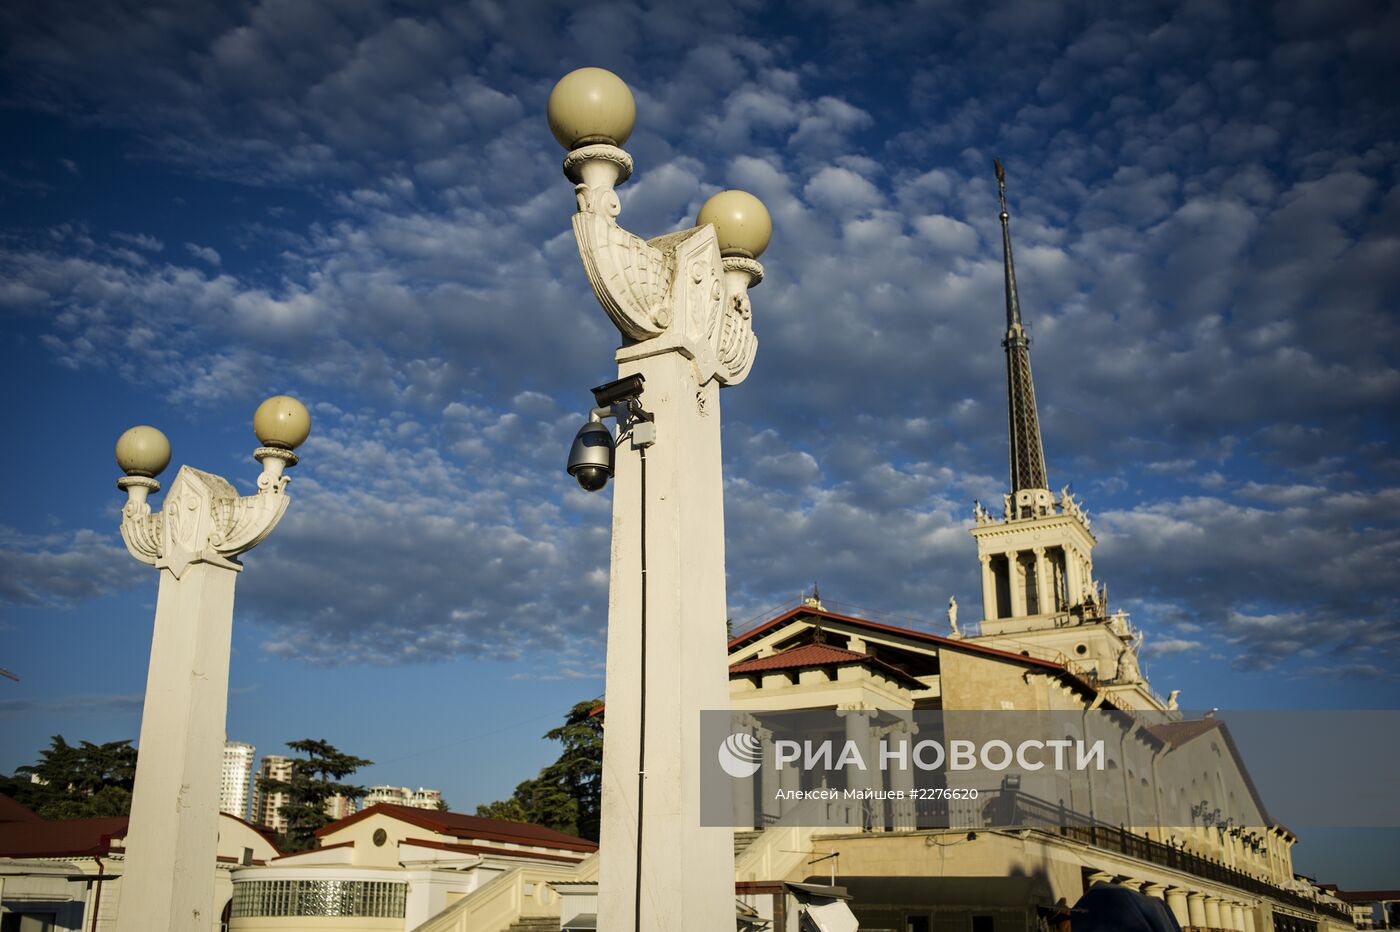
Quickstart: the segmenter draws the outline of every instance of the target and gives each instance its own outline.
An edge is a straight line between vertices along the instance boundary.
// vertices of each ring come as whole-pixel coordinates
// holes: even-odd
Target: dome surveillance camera
[[[576,479],[584,490],[594,492],[601,490],[612,476],[614,467],[614,443],[611,431],[592,415],[590,420],[579,429],[572,443],[568,459],[567,472]]]

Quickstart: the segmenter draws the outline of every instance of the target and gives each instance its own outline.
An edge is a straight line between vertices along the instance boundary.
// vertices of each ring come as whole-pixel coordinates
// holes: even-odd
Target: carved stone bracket
[[[757,351],[748,289],[763,280],[763,266],[753,259],[721,256],[714,228],[708,224],[646,240],[622,228],[616,221],[622,207],[613,186],[622,183],[632,172],[632,159],[618,147],[599,144],[573,150],[564,158],[564,172],[575,184],[577,208],[573,226],[585,272],[597,299],[625,340],[618,360],[678,350],[692,361],[700,385],[714,379],[725,385],[736,385],[747,376]]]
[[[153,515],[145,501],[130,501],[123,509],[121,532],[130,553],[141,562],[171,571],[178,579],[192,563],[207,562],[240,572],[237,556],[253,548],[271,533],[288,507],[289,499],[284,493],[289,479],[278,471],[266,469],[259,479],[259,493],[243,497],[223,478],[184,465],[169,488],[162,511]],[[123,488],[144,482],[158,488],[154,480],[128,477],[117,483]],[[296,460],[291,451],[266,449],[257,452],[277,455],[284,464],[287,457]]]

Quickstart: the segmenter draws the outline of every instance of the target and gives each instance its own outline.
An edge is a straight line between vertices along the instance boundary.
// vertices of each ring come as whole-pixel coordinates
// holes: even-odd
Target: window
[[[402,918],[405,914],[406,883],[333,880],[265,881],[251,881],[235,884],[232,905],[232,918],[248,918],[279,916],[320,916]]]

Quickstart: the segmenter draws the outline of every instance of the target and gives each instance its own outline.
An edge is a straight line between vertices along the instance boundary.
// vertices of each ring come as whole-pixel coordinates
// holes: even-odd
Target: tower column
[[[983,618],[987,620],[995,620],[998,616],[998,611],[995,576],[991,563],[992,557],[988,554],[981,554],[979,558],[981,570],[982,595],[984,606]]]
[[[1008,562],[1008,585],[1010,594],[1011,610],[1012,617],[1021,618],[1027,616],[1026,575],[1017,551],[1010,551],[1006,554]]]
[[[1081,559],[1078,553],[1074,548],[1066,546],[1065,551],[1066,596],[1068,604],[1072,606],[1082,602],[1083,583]]]
[[[1221,912],[1221,906],[1223,902],[1220,898],[1213,896],[1206,896],[1205,901],[1206,924],[1209,928],[1216,929],[1224,928]]]
[[[1205,906],[1206,896],[1198,892],[1192,892],[1187,895],[1188,914],[1191,926],[1204,929],[1207,925],[1207,914]]]
[[[1044,547],[1037,547],[1033,549],[1034,559],[1034,568],[1036,583],[1037,605],[1037,614],[1048,614],[1055,610],[1051,568]]]
[[[1180,926],[1185,927],[1191,924],[1188,909],[1187,899],[1188,891],[1179,887],[1169,887],[1166,892],[1165,898],[1169,908]]]

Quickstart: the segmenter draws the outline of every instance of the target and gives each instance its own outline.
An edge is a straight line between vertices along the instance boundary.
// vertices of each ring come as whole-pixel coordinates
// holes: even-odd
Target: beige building
[[[255,750],[254,746],[240,742],[226,741],[224,746],[220,788],[220,810],[246,820],[250,813],[250,801],[252,797]]]
[[[1105,766],[1085,781],[1042,771],[974,786],[969,778],[877,771],[861,775],[856,787],[876,802],[790,800],[795,792],[852,788],[814,770],[762,768],[759,776],[733,780],[738,916],[744,927],[796,932],[802,922],[851,909],[863,929],[902,932],[1003,932],[1046,929],[1058,902],[1072,904],[1097,882],[1123,886],[1158,900],[1188,930],[1308,932],[1354,928],[1350,905],[1292,872],[1293,833],[1271,817],[1225,724],[1212,718],[1185,719],[1173,693],[1164,698],[1150,685],[1137,660],[1145,636],[1125,613],[1109,608],[1106,588],[1094,575],[1091,518],[1067,488],[1052,492],[1043,454],[1026,331],[1022,322],[1003,194],[1010,487],[998,511],[975,504],[972,531],[980,567],[981,618],[959,626],[956,600],[948,604],[949,636],[829,610],[816,597],[740,633],[729,642],[730,706],[749,723],[749,737],[769,760],[782,735],[764,728],[762,712],[824,710],[835,734],[873,756],[880,741],[911,732],[922,713],[1026,712],[1077,719],[1084,737],[1103,741]],[[237,872],[237,887],[337,878],[399,885],[404,910],[353,927],[445,932],[523,928],[592,929],[598,912],[598,858],[567,847],[510,853],[436,819],[465,818],[381,805],[325,831],[320,850]],[[264,904],[266,893],[235,894],[234,929],[293,928],[237,911],[241,902]],[[938,790],[976,791],[976,800],[921,795]],[[304,921],[295,928],[339,928],[328,918]],[[814,827],[811,806],[821,806],[821,827]]]
[[[287,821],[280,810],[288,803],[287,793],[264,791],[255,780],[253,799],[253,822],[266,826],[283,835],[287,829]],[[285,781],[290,780],[292,773],[292,759],[286,756],[274,755],[265,755],[262,759],[258,772],[258,778]]]
[[[378,932],[410,932],[437,916],[444,921],[467,916],[468,928],[502,930],[523,916],[559,914],[559,896],[547,883],[571,879],[596,850],[596,844],[539,826],[380,803],[318,831],[319,848],[240,869],[236,875],[229,928],[233,932],[351,929]]]
[[[6,797],[0,796],[0,921],[7,932],[12,928],[21,932],[49,932],[55,930],[83,930],[87,932],[112,932],[115,928],[126,862],[125,839],[128,822],[127,816],[47,821]],[[233,892],[231,875],[234,868],[267,864],[280,854],[268,833],[227,812],[219,815],[216,861],[208,867],[214,872],[216,902],[223,915],[219,928],[226,928]]]

